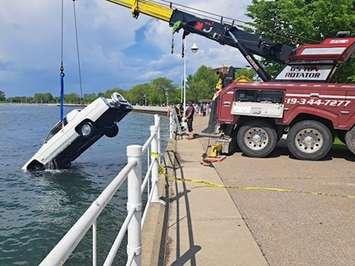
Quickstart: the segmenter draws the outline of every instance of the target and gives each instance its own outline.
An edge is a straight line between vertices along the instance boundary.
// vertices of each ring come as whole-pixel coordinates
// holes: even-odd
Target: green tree
[[[89,94],[84,94],[83,98],[83,102],[86,104],[88,104],[92,102],[98,97],[96,93],[87,93]]]
[[[80,96],[78,94],[74,93],[69,93],[71,94],[66,94],[64,95],[64,99],[65,103],[72,104],[79,104],[81,101]]]
[[[127,92],[127,100],[132,104],[148,105],[152,104],[150,101],[149,94],[152,89],[150,85],[150,84],[145,83],[147,84],[140,84],[135,86]]]
[[[148,105],[159,105],[166,104],[167,100],[171,103],[176,103],[180,100],[177,97],[177,90],[175,86],[172,81],[164,77],[160,77],[155,79],[148,83],[139,84],[133,87],[127,91],[119,91],[129,102],[133,104]]]
[[[158,105],[166,104],[168,101],[173,102],[176,100],[172,97],[175,97],[175,92],[176,88],[171,80],[168,79],[163,77],[162,77],[154,79],[150,84],[151,86],[150,96],[152,104],[160,104]]]
[[[238,79],[236,80],[245,78],[249,80],[254,80],[257,74],[256,73],[254,69],[250,68],[242,68],[237,70],[236,69],[235,78]]]
[[[34,101],[33,97],[23,96],[15,96],[13,97],[9,97],[7,98],[7,102],[12,103],[34,103]]]
[[[253,0],[251,5],[249,6],[247,15],[254,20],[250,23],[252,30],[266,37],[275,42],[290,45],[294,47],[299,44],[318,42],[329,36],[335,36],[338,31],[354,31],[355,27],[355,14],[354,9],[355,1],[351,0]],[[355,61],[351,60],[339,70],[334,81],[347,82],[355,82]],[[265,63],[272,74],[277,74],[281,67],[269,61],[265,61]]]
[[[196,102],[203,99],[211,99],[215,91],[216,83],[217,85],[218,76],[214,70],[206,66],[201,66],[194,75],[190,75],[187,80],[187,99]]]
[[[5,91],[4,93],[1,89],[0,91],[0,102],[2,102],[6,101],[6,100]]]
[[[52,94],[50,93],[35,93],[33,97],[36,104],[37,103],[52,103],[54,102],[54,98]]]
[[[125,90],[118,88],[113,88],[109,90],[107,90],[105,91],[103,96],[106,98],[111,98],[111,97],[114,92],[119,92],[117,93],[121,94],[124,98],[127,92]]]

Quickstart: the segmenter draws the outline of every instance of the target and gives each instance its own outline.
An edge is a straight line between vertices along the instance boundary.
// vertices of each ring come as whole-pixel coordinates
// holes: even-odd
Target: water
[[[119,135],[112,139],[104,137],[95,144],[73,163],[72,168],[64,171],[47,171],[35,176],[22,172],[21,167],[39,148],[50,127],[56,123],[59,115],[58,107],[38,106],[0,105],[0,265],[37,265],[54,246],[116,175],[126,162],[126,146],[130,144],[142,144],[149,136],[149,126],[153,124],[153,115],[131,113],[119,123],[120,131]],[[116,195],[113,201],[98,220],[98,249],[99,263],[102,263],[126,214],[126,184]],[[66,265],[91,265],[91,236],[90,231]],[[125,244],[124,242],[115,263],[122,266],[126,257]],[[163,117],[162,122],[162,139],[167,139],[167,130],[168,122]]]

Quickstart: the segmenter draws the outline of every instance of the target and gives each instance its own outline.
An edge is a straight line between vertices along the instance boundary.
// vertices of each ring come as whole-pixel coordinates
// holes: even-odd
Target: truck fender
[[[299,107],[297,108],[296,108],[291,111],[287,111],[287,114],[284,116],[283,123],[287,125],[291,125],[297,118],[297,117],[302,116],[306,117],[309,116],[310,118],[315,117],[316,117],[327,120],[331,122],[333,128],[336,127],[336,122],[338,117],[339,116],[331,112],[324,110],[320,110],[315,108],[305,107]]]

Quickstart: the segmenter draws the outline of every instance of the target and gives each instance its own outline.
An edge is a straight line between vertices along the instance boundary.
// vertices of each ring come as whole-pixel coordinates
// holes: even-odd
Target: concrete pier
[[[334,149],[327,160],[316,162],[299,161],[290,157],[282,142],[270,158],[258,159],[246,157],[239,153],[234,154],[222,162],[216,163],[211,167],[200,165],[201,157],[208,143],[208,138],[197,138],[192,140],[179,140],[171,143],[165,156],[165,163],[168,173],[161,181],[169,185],[163,196],[169,204],[165,207],[165,216],[161,213],[159,217],[165,217],[161,230],[156,231],[159,236],[160,249],[156,251],[160,263],[144,265],[298,265],[355,265],[355,207],[355,157],[344,147],[338,147]],[[195,124],[196,132],[203,128],[207,118],[196,117]]]
[[[166,115],[168,112],[168,107],[154,106],[147,106],[133,105],[133,111],[135,112],[146,113],[153,114]]]
[[[178,142],[176,152],[170,151],[168,156],[171,160],[170,165],[174,167],[169,175],[170,183],[170,199],[169,216],[167,228],[168,232],[165,265],[251,265],[258,266],[268,265],[259,248],[232,199],[225,188],[212,188],[203,184],[194,183],[189,180],[203,180],[214,183],[222,182],[215,168],[200,166],[201,155],[204,151],[199,139],[195,140],[183,140]]]

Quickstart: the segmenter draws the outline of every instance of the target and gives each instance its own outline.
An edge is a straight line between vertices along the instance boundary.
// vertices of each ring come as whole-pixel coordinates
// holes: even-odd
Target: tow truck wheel
[[[262,158],[267,156],[275,149],[278,139],[277,133],[275,128],[270,124],[265,121],[258,120],[248,122],[241,126],[237,134],[237,143],[241,151],[246,155],[250,157],[255,157]]]
[[[119,129],[117,125],[118,124],[113,124],[112,126],[106,129],[105,129],[104,133],[107,137],[112,138],[116,136],[117,136],[118,132],[119,134]]]
[[[80,135],[84,137],[88,137],[92,135],[93,131],[93,126],[90,122],[86,122],[82,124],[79,130]]]
[[[331,132],[329,128],[322,123],[317,121],[310,120],[306,120],[297,123],[290,128],[287,140],[289,150],[297,159],[304,160],[314,160],[312,161],[323,159],[329,152],[332,146],[333,141],[333,137]]]
[[[346,133],[345,137],[345,141],[347,146],[352,153],[355,154],[355,125],[351,130]]]

